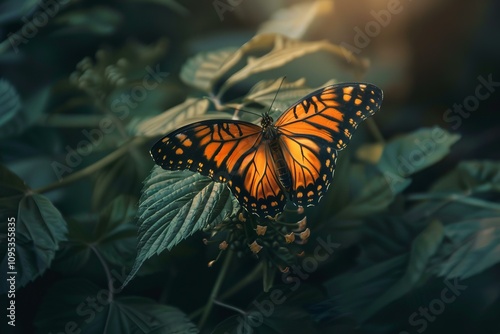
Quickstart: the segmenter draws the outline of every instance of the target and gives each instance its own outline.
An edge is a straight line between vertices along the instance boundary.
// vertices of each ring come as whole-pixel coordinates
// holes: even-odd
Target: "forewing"
[[[292,179],[291,199],[296,203],[303,206],[316,205],[330,185],[332,181],[336,163],[337,151],[346,147],[358,125],[364,120],[379,110],[383,95],[379,88],[370,84],[351,83],[329,86],[312,93],[294,105],[282,114],[275,124],[280,135],[280,145]]]
[[[345,148],[351,138],[354,131],[361,122],[379,110],[383,96],[382,90],[372,84],[354,83],[345,83],[325,87],[310,94],[292,106],[279,117],[275,124],[280,132],[288,136],[298,136],[308,137],[319,143],[332,146],[337,150]]]
[[[285,203],[285,197],[279,186],[271,156],[267,144],[262,141],[262,128],[251,123],[236,121],[214,121],[195,123],[181,128],[169,134],[157,142],[152,148],[150,153],[156,163],[165,169],[170,170],[188,169],[209,177],[218,182],[226,182],[231,190],[242,206],[250,212],[261,216],[274,215],[282,209]]]

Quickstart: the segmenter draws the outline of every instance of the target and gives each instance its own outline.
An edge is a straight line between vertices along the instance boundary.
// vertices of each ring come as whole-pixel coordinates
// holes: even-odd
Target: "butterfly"
[[[268,112],[263,113],[260,126],[250,122],[235,120],[209,120],[197,122],[180,128],[168,134],[153,145],[150,153],[156,164],[167,170],[175,170],[188,169],[209,177],[214,181],[226,183],[237,200],[247,211],[260,217],[273,217],[282,212],[288,200],[300,206],[312,206],[318,204],[332,182],[338,151],[344,149],[349,142],[353,133],[361,122],[379,110],[383,97],[383,91],[374,85],[366,83],[343,83],[332,85],[316,90],[298,101],[281,114],[274,123]]]

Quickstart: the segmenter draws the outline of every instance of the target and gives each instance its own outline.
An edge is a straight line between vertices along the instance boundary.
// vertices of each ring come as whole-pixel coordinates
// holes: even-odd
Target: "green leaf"
[[[450,147],[460,139],[459,135],[451,133],[438,127],[424,128],[392,140],[384,147],[381,157],[377,164],[380,171],[390,179],[397,181],[393,184],[398,185],[398,181],[426,168],[437,162],[446,156],[450,151]]]
[[[55,17],[54,22],[63,26],[54,33],[58,35],[67,34],[82,33],[100,35],[109,35],[115,32],[122,19],[122,15],[118,12],[111,8],[102,6],[96,6],[92,8],[81,10],[75,10],[58,15]]]
[[[149,258],[173,247],[180,242],[197,231],[211,225],[215,225],[238,208],[237,203],[226,186],[221,183],[216,183],[204,176],[190,171],[165,171],[156,165],[145,184],[143,194],[140,201],[138,214],[139,234],[138,254],[133,268],[124,285],[135,275],[144,261]]]
[[[9,268],[7,247],[2,247],[1,254],[2,261],[1,265],[2,275],[12,271],[17,272],[16,281],[16,287],[21,288],[42,274],[49,268],[62,241],[66,240],[67,226],[61,214],[45,196],[31,193],[17,176],[2,167],[2,175],[7,177],[0,180],[0,202],[2,206],[1,228],[3,240],[7,240],[8,232],[8,218],[15,218],[15,268]],[[5,293],[7,289],[6,279],[2,278],[0,288],[0,293]]]
[[[0,81],[0,102],[5,110],[0,110],[0,118],[4,121],[0,123],[0,139],[20,134],[37,121],[44,111],[50,95],[50,87],[46,87],[33,94],[30,98],[26,100],[23,107],[21,109],[21,103],[14,88],[5,81]]]
[[[68,242],[64,243],[62,248],[57,257],[55,264],[55,269],[65,273],[77,271],[86,264],[91,256],[95,256],[97,251],[107,262],[118,266],[131,265],[135,255],[135,251],[137,243],[137,227],[132,222],[136,212],[135,201],[125,196],[120,196],[106,207],[97,219],[92,218],[87,220],[69,220],[68,225],[69,229]]]
[[[429,267],[430,260],[437,252],[442,243],[444,236],[444,226],[438,221],[432,221],[413,241],[410,253],[397,256],[385,261],[371,265],[354,274],[348,273],[335,278],[325,284],[331,297],[337,301],[337,305],[345,312],[352,312],[360,322],[363,322],[392,302],[400,298],[416,287],[427,278],[430,272]],[[406,269],[403,268],[406,263]]]
[[[192,87],[208,93],[212,91],[214,83],[220,75],[219,70],[224,64],[230,56],[236,52],[237,48],[233,47],[229,47],[214,51],[201,53],[189,59],[183,66],[180,73],[180,77],[183,82]]]
[[[477,218],[472,218],[455,223],[447,225],[444,232],[449,241],[448,247],[443,247],[440,251],[439,258],[445,259],[436,269],[437,276],[444,276],[448,279],[458,278],[465,279],[478,274],[496,264],[500,261],[500,216],[497,215],[493,217]]]
[[[126,334],[149,333],[164,334],[179,333],[198,333],[196,326],[192,324],[186,315],[175,307],[159,304],[150,299],[139,297],[116,297],[108,301],[108,291],[85,279],[69,279],[55,283],[49,290],[42,303],[35,320],[35,325],[38,333],[61,332],[80,332],[84,334],[99,333],[121,333]]]
[[[164,135],[169,132],[181,126],[198,120],[207,119],[205,114],[209,105],[209,101],[205,99],[187,98],[184,102],[167,110],[161,114],[143,121],[136,126],[135,134],[144,136],[153,137]],[[228,119],[228,114],[219,113],[215,115],[218,118],[223,118],[224,114]]]
[[[387,177],[371,166],[358,164],[351,164],[349,171],[349,176],[350,194],[346,193],[339,195],[350,198],[347,204],[336,215],[337,219],[355,218],[364,217],[385,210],[393,201],[398,192],[402,191],[405,187],[409,185],[410,181],[405,179],[399,185],[397,189],[387,181]],[[332,191],[336,192],[335,187]]]
[[[140,193],[142,182],[147,176],[152,164],[152,162],[144,149],[139,150],[132,148],[129,152],[96,173],[94,179],[94,185],[91,202],[93,210],[99,211],[120,195],[128,195],[133,196]]]
[[[31,12],[33,12],[40,1],[41,0],[7,0],[0,4],[0,24],[2,25],[8,22],[16,20],[23,16],[29,16]]]
[[[329,295],[335,302],[334,307],[338,308],[341,312],[352,314],[357,314],[365,309],[375,299],[393,286],[404,273],[405,266],[408,262],[409,256],[404,254],[392,258],[369,266],[355,272],[350,272],[336,277],[324,283]]]
[[[500,192],[500,163],[491,161],[468,161],[466,162],[462,162],[450,173],[434,184],[430,191],[433,192],[477,192],[491,191]]]
[[[429,260],[437,251],[442,242],[444,235],[444,227],[440,222],[433,220],[415,239],[412,244],[408,265],[404,274],[400,279],[380,296],[371,302],[364,310],[360,311],[359,316],[362,321],[366,320],[387,305],[396,300],[417,286],[422,280],[426,278]]]
[[[21,109],[21,101],[17,92],[15,88],[7,81],[3,79],[0,79],[0,130],[3,130],[4,127],[8,127],[10,121]]]
[[[253,300],[245,314],[231,317],[217,325],[212,333],[260,333],[264,334],[291,333],[316,333],[317,329],[307,307],[323,299],[323,294],[317,289],[307,286],[303,286],[295,292],[297,286],[295,283],[289,286],[281,285],[274,288],[269,293],[263,293]]]
[[[173,0],[127,0],[132,2],[151,3],[156,4],[167,7],[168,8],[180,15],[185,16],[189,15],[190,14],[188,10],[177,2]]]

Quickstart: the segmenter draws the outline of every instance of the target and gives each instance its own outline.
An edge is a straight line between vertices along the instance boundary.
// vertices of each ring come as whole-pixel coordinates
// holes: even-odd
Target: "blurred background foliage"
[[[498,333],[500,253],[500,171],[498,143],[500,139],[499,94],[499,3],[491,0],[472,1],[430,0],[408,1],[367,0],[354,1],[138,0],[104,1],[62,0],[7,0],[0,2],[0,200],[1,309],[7,308],[7,217],[17,218],[16,253],[17,284],[15,329],[2,320],[1,333],[230,333],[286,333],[473,333]],[[337,81],[367,81],[383,88],[385,97],[381,111],[359,129],[349,147],[340,154],[333,187],[318,207],[306,211],[311,233],[303,259],[314,259],[315,246],[328,239],[339,247],[307,275],[268,273],[255,256],[227,257],[208,268],[206,264],[218,255],[217,245],[203,245],[205,223],[216,223],[235,208],[225,189],[186,174],[168,174],[154,167],[148,153],[151,144],[164,134],[192,120],[237,117],[255,122],[255,117],[236,111],[241,108],[258,112],[268,109],[283,75],[287,79],[273,107],[277,113],[313,89]],[[199,204],[196,219],[178,214],[184,208],[174,190],[194,178],[188,196],[191,204]],[[452,112],[456,104],[471,103],[484,81],[494,82],[480,91],[490,93],[468,112]],[[460,285],[453,302],[442,303],[443,288]],[[396,2],[401,10],[381,23],[375,20]],[[259,307],[280,294],[282,302],[272,304],[273,311],[263,315]],[[174,202],[176,209],[163,216],[161,209]],[[209,302],[215,285],[219,306]],[[215,195],[222,206],[202,201]],[[375,28],[369,37],[359,37],[371,25]],[[274,290],[263,292],[262,277],[267,288],[274,283]],[[121,288],[133,267],[135,275]],[[421,308],[431,309],[425,317]]]

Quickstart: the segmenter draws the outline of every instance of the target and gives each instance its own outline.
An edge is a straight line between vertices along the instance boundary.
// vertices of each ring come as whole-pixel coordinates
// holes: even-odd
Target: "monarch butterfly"
[[[379,110],[383,97],[383,91],[372,84],[362,83],[343,83],[324,87],[311,93],[288,108],[274,123],[268,112],[263,113],[260,126],[249,122],[234,120],[210,120],[194,123],[180,128],[165,136],[152,147],[150,153],[156,164],[167,170],[186,169],[211,177],[215,182],[225,182],[239,202],[247,211],[260,217],[275,216],[283,211],[285,205],[288,199],[300,206],[312,206],[317,204],[331,184],[336,163],[337,151],[344,149],[351,138],[353,132],[361,122]]]

